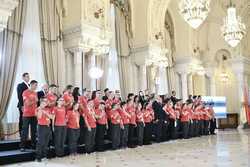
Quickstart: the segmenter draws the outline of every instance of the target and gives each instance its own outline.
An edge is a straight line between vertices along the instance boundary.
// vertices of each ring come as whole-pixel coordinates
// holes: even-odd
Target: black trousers
[[[68,145],[70,154],[72,154],[77,153],[77,149],[78,141],[80,134],[80,129],[74,129],[68,128],[67,131],[68,141]]]
[[[97,124],[96,133],[95,142],[96,140],[97,150],[100,151],[104,151],[104,137],[106,130],[106,125]]]
[[[22,136],[22,132],[23,118],[23,114],[22,107],[18,107],[19,113],[19,131],[20,139]]]
[[[168,141],[170,138],[169,126],[170,122],[169,120],[165,120],[163,124],[163,125],[162,131],[163,129],[162,137],[163,142],[164,141]]]
[[[208,135],[209,133],[209,128],[208,130],[209,126],[209,121],[208,120],[204,120],[204,135]]]
[[[193,120],[194,124],[194,137],[196,137],[200,136],[199,131],[200,127],[199,122],[199,120]]]
[[[47,157],[48,146],[51,135],[51,131],[50,127],[45,125],[46,126],[42,125],[38,125],[38,129],[37,127],[38,133],[38,139],[37,146],[36,144],[37,149],[36,153],[37,159],[41,159]]]
[[[144,135],[143,137],[144,133],[144,123],[143,122],[139,122],[138,124],[137,122],[137,135],[138,145],[141,146],[143,145],[143,139]]]
[[[149,123],[145,123],[144,134],[144,144],[147,144],[145,145],[150,144],[151,144],[152,136],[152,123],[151,122]]]
[[[26,146],[27,139],[29,134],[29,126],[31,129],[31,144],[33,148],[36,144],[36,140],[37,124],[37,118],[35,117],[23,117],[22,122],[23,122],[22,127],[21,141],[20,146],[21,148],[25,148]]]
[[[188,137],[191,137],[189,138],[194,137],[196,136],[195,133],[196,128],[196,124],[195,120],[191,120],[193,121],[189,121],[188,124]]]
[[[111,127],[112,130],[111,131],[112,147],[113,150],[114,148],[114,150],[119,148],[120,144],[120,135],[121,131],[120,124],[112,124]]]
[[[199,120],[199,133],[201,136],[204,135],[204,120]]]
[[[134,141],[135,131],[136,133],[135,129],[136,131],[136,126],[132,124],[130,124],[129,127],[128,139],[128,143],[129,147],[133,147],[135,145]]]
[[[84,144],[85,140],[84,142],[85,138],[85,122],[83,117],[81,115],[80,118],[80,122],[79,120],[80,124],[80,131],[79,144]]]
[[[176,135],[177,131],[176,133],[177,127],[177,121],[172,119],[170,119],[169,130],[170,128],[171,139],[176,139]]]
[[[67,129],[66,126],[55,126],[54,132],[54,136],[55,150],[56,156],[60,157],[64,155],[64,146],[66,138]]]
[[[189,137],[189,122],[182,122],[182,131],[183,137],[184,139],[188,139]]]
[[[126,148],[128,144],[128,138],[129,130],[129,126],[130,125],[126,124],[124,125],[124,129],[121,129],[121,137],[120,144],[122,148]]]
[[[210,134],[216,134],[214,132],[216,128],[216,119],[211,119],[210,122],[210,127],[209,131],[210,129]]]
[[[91,131],[87,131],[89,130],[86,128],[85,139],[85,147],[86,153],[90,153],[94,151],[95,147],[95,142],[96,128],[91,128]]]
[[[155,130],[156,134],[155,133],[156,136],[156,142],[158,142],[158,143],[162,141],[163,130],[164,120],[158,120],[158,122],[156,124],[156,132]]]

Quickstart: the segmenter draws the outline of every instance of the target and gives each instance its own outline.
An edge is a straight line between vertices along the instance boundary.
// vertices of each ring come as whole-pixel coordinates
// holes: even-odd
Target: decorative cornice
[[[149,51],[149,45],[143,45],[141,46],[133,46],[131,49],[131,53],[134,54],[141,52],[145,52]]]

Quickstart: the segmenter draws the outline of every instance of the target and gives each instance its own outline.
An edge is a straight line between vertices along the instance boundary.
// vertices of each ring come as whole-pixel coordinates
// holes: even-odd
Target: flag
[[[243,91],[244,95],[243,108],[243,109],[245,113],[246,119],[248,124],[250,125],[250,115],[249,110],[250,112],[249,107],[249,93],[248,84],[249,83],[245,82],[244,87],[244,93]]]

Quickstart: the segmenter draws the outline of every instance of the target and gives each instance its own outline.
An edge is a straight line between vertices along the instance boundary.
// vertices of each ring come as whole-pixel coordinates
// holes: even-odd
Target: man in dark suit
[[[109,93],[109,89],[107,88],[105,89],[104,90],[104,96],[102,98],[103,102],[104,101],[108,100]]]
[[[156,138],[156,142],[161,142],[162,140],[163,135],[162,132],[163,134],[164,123],[166,116],[165,111],[164,113],[163,107],[162,100],[160,96],[156,96],[156,98],[152,105],[153,111],[154,109],[155,119],[156,127],[155,132]]]
[[[17,106],[19,110],[19,133],[21,137],[22,124],[23,124],[22,120],[23,112],[23,97],[22,95],[25,90],[29,88],[29,79],[30,81],[29,73],[23,73],[22,76],[23,82],[18,84],[17,86],[17,90],[18,104]]]
[[[37,92],[38,102],[38,106],[40,106],[40,99],[45,97],[47,94],[49,90],[49,88],[47,84],[45,84],[42,86],[42,90],[41,90]]]
[[[172,93],[170,98],[173,104],[174,106],[178,100],[176,97],[176,91],[173,90],[171,93]]]

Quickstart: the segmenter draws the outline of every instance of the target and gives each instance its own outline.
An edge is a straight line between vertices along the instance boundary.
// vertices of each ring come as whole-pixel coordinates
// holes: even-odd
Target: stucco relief
[[[109,25],[107,17],[108,18],[110,18],[110,9],[109,0],[86,0],[84,4],[83,5],[83,21],[88,24],[98,27],[106,27]]]
[[[171,0],[149,0],[148,16],[149,38],[150,41],[155,39],[154,38],[155,34],[162,31],[164,28],[165,13],[167,9],[168,5],[170,1]]]

